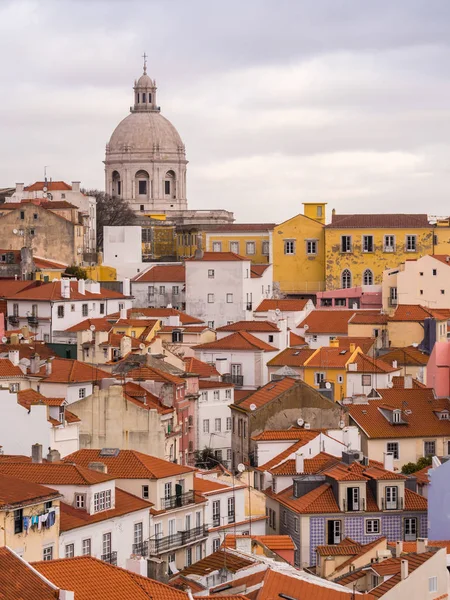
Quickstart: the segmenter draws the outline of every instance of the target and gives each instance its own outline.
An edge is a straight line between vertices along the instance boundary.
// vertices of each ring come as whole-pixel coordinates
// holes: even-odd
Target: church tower
[[[143,74],[134,84],[134,104],[130,109],[130,114],[119,123],[106,146],[105,165],[105,191],[113,197],[123,197],[137,213],[187,210],[186,187],[186,173],[187,163],[184,145],[176,129],[166,118],[161,115],[160,108],[157,104],[157,93],[156,81],[151,79],[147,73],[146,55],[144,54]]]

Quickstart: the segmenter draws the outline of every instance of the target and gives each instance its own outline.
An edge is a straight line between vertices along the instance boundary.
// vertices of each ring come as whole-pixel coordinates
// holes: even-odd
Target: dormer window
[[[393,423],[400,423],[401,421],[401,410],[397,409],[393,411],[393,413],[392,417]]]
[[[444,411],[437,413],[439,420],[448,420],[450,419],[450,415],[449,412],[444,410]]]
[[[347,490],[347,500],[346,502],[348,511],[360,511],[360,491],[359,487],[348,487]]]
[[[99,512],[105,510],[111,509],[111,490],[104,490],[106,491],[99,492],[94,494],[94,512]]]

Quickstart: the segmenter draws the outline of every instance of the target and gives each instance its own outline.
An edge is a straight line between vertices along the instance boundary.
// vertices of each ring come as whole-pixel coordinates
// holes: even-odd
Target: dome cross
[[[146,74],[147,72],[147,60],[148,56],[146,54],[144,50],[144,54],[142,56],[143,60],[144,58],[143,73]]]

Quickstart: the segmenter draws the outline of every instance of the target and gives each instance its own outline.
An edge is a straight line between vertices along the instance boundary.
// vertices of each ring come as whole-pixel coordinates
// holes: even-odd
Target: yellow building
[[[329,390],[333,391],[332,396],[336,401],[340,400],[346,396],[347,376],[347,365],[353,362],[358,354],[363,354],[359,347],[353,347],[348,351],[343,353],[340,347],[322,347],[317,349],[310,357],[306,359],[303,365],[304,377],[305,382],[316,389],[323,388],[327,389],[326,383],[330,384]]]
[[[325,248],[324,239],[325,203],[304,203],[304,214],[299,214],[276,226],[273,232],[273,266],[274,288],[287,295],[310,294],[324,290],[325,274]]]
[[[433,229],[434,237],[434,249],[433,254],[440,255],[450,255],[450,216],[445,218],[437,218],[434,224],[434,231]]]
[[[53,489],[31,482],[0,474],[0,529],[2,533],[0,537],[0,547],[7,546],[27,561],[49,560],[58,558],[60,522],[60,502],[61,494]],[[49,524],[42,525],[42,516],[47,521],[51,513]]]
[[[126,319],[120,319],[114,324],[112,324],[111,333],[125,335],[134,338],[141,338],[142,340],[147,342],[152,340],[161,327],[161,322],[157,319],[138,319],[128,318]]]
[[[428,221],[426,214],[372,214],[338,215],[333,212],[332,222],[325,226],[326,280],[326,289],[336,289],[375,284],[381,285],[384,270],[396,266],[405,260],[416,259],[427,254],[433,254],[433,227]]]

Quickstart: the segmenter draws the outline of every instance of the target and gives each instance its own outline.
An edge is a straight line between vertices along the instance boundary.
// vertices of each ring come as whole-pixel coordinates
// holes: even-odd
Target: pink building
[[[450,395],[450,343],[446,342],[436,342],[434,346],[427,365],[427,385],[435,390],[436,396],[441,397],[445,397]]]
[[[4,337],[5,331],[5,326],[4,313],[0,313],[0,340]]]
[[[364,309],[382,309],[382,287],[378,285],[364,285],[355,287],[324,291],[316,293],[317,300],[316,305],[317,308],[346,308],[351,309],[355,308]]]

